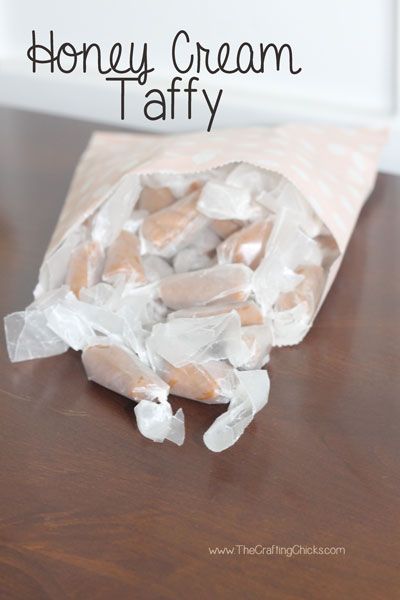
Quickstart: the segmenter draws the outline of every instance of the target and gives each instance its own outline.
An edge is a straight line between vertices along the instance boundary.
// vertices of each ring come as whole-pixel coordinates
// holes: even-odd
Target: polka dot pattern
[[[360,210],[372,187],[376,176],[378,156],[386,137],[386,131],[370,129],[347,129],[338,127],[289,124],[279,127],[220,130],[210,133],[198,133],[163,136],[100,132],[94,134],[78,165],[63,209],[48,249],[48,255],[56,248],[76,224],[82,221],[108,198],[123,176],[130,173],[145,174],[156,172],[179,173],[204,171],[232,162],[245,162],[280,173],[297,186],[335,237],[340,249],[345,249]]]

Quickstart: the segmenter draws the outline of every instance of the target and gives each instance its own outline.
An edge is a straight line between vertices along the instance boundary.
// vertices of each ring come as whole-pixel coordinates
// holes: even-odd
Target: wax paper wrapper
[[[228,407],[203,436],[206,446],[216,452],[232,446],[268,399],[269,379],[265,366],[274,347],[299,343],[306,335],[336,275],[361,208],[373,186],[379,153],[387,134],[383,131],[294,124],[271,128],[255,128],[166,136],[95,132],[78,165],[65,203],[41,266],[34,302],[26,309],[5,318],[7,344],[11,360],[17,361],[63,353],[68,347],[82,351],[83,364],[89,379],[136,401],[135,412],[140,433],[155,441],[169,440],[179,445],[184,441],[184,420],[181,408],[174,415],[168,400],[169,393],[205,403],[227,403]]]

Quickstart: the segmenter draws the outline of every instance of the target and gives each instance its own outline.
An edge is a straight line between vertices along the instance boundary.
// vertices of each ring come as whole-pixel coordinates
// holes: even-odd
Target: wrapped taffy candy
[[[273,229],[267,244],[264,257],[255,271],[253,282],[253,287],[256,299],[262,307],[265,314],[269,314],[273,309],[275,303],[281,293],[292,291],[304,277],[295,270],[301,265],[321,265],[323,261],[323,249],[314,239],[306,235],[298,225],[295,215],[291,210],[284,208],[275,219]]]
[[[114,336],[122,339],[124,331],[125,323],[123,319],[117,314],[102,306],[94,305],[89,305],[85,302],[76,299],[71,292],[65,296],[65,298],[48,306],[44,311],[47,321],[47,325],[70,347],[76,350],[81,350],[87,345],[90,340],[98,334],[108,336]]]
[[[172,204],[175,200],[174,195],[168,187],[162,187],[156,188],[144,187],[139,198],[138,204],[139,208],[151,213],[159,211],[167,207]]]
[[[100,244],[94,241],[88,241],[83,243],[73,250],[69,263],[66,275],[66,283],[78,298],[82,288],[87,288],[95,284],[100,279],[102,266],[104,258],[103,252]]]
[[[7,345],[12,362],[62,353],[69,347],[83,352],[83,363],[90,379],[139,403],[134,407],[139,430],[151,440],[183,443],[184,421],[181,409],[174,416],[167,398],[169,393],[205,403],[226,403],[228,408],[203,435],[207,448],[218,452],[234,444],[268,399],[269,379],[265,366],[274,347],[299,343],[309,330],[335,276],[360,209],[372,185],[376,171],[376,158],[383,138],[381,132],[297,125],[283,127],[220,131],[214,134],[155,137],[139,135],[98,133],[92,139],[77,170],[61,216],[42,264],[34,301],[26,310],[11,314],[5,320]]]
[[[128,279],[136,285],[142,285],[146,283],[144,268],[141,261],[139,240],[135,234],[129,231],[122,230],[118,237],[107,250],[107,255],[102,277],[103,281],[110,283],[116,282],[119,279]]]
[[[177,201],[171,205],[159,211],[153,213],[145,218],[140,228],[142,243],[147,253],[159,254],[162,256],[169,257],[173,256],[178,248],[184,246],[186,241],[189,241],[192,236],[206,226],[207,222],[206,218],[197,210],[198,192],[194,191],[187,196]]]
[[[82,353],[82,361],[89,379],[111,390],[136,401],[145,400],[167,400],[169,390],[167,384],[163,381],[150,369],[136,358],[134,354],[109,341],[103,342],[98,340],[96,344],[86,346]]]
[[[148,339],[148,345],[152,352],[160,356],[176,367],[180,367],[190,363],[198,364],[216,360],[227,360],[233,365],[239,367],[250,359],[250,350],[241,337],[240,316],[234,311],[225,314],[207,317],[191,318],[178,318],[162,323],[158,323],[153,326],[151,334]]]
[[[251,224],[230,235],[225,241],[218,246],[217,254],[219,263],[242,263],[254,269],[259,265],[265,253],[265,248],[273,226],[273,219],[269,218]]]
[[[161,299],[167,307],[174,310],[196,306],[218,303],[241,302],[247,300],[251,292],[252,278],[252,271],[244,265],[234,264],[236,265],[220,265],[192,272],[172,275],[160,281],[159,286],[159,291]]]
[[[323,229],[323,225],[321,221],[299,191],[292,184],[282,177],[274,177],[271,190],[263,190],[257,196],[257,202],[266,208],[272,213],[277,213],[284,208],[290,209],[293,213],[293,217],[307,234],[314,237],[320,234]]]
[[[218,417],[205,433],[203,438],[206,445],[209,449],[215,452],[219,452],[228,448],[234,444],[254,418],[255,414],[265,406],[268,400],[270,384],[268,374],[265,370],[254,370],[256,371],[236,372],[237,385],[227,411]]]
[[[178,251],[173,258],[173,265],[175,272],[180,273],[206,268],[211,266],[216,262],[215,249],[220,244],[220,238],[211,227],[207,227],[200,230],[200,232],[191,240],[190,244]]]
[[[170,393],[175,395],[205,403],[211,404],[228,403],[231,397],[236,382],[234,369],[227,362],[218,360],[219,361],[212,360],[201,363],[190,362],[180,367],[176,367],[155,353],[151,353],[151,363],[153,367],[160,376],[170,387]]]
[[[168,439],[180,445],[184,442],[184,427],[183,414],[180,409],[174,416],[167,400],[169,390],[169,386],[148,367],[137,359],[134,354],[110,341],[100,341],[88,346],[82,352],[82,360],[88,379],[93,381],[111,390],[139,403],[135,408],[139,430],[145,437],[161,442]],[[158,405],[149,406],[149,402],[158,403]]]
[[[134,173],[126,173],[118,178],[111,187],[109,186],[104,200],[96,210],[88,211],[85,221],[91,228],[91,233],[92,239],[99,243],[105,250],[118,236],[122,229],[124,224],[128,222],[136,205],[142,187],[139,176]],[[86,187],[84,195],[80,200],[84,203],[85,195],[91,193],[90,186]],[[97,173],[96,178],[101,186],[102,175]],[[67,211],[65,218],[68,224],[70,216]],[[96,201],[96,194],[93,194],[91,201]]]
[[[225,182],[211,181],[205,184],[201,191],[198,206],[199,211],[212,219],[236,219],[243,220],[260,218],[266,212],[260,204],[253,201],[251,191],[244,187],[240,187],[232,186]]]
[[[268,362],[271,349],[274,341],[271,323],[267,323],[263,325],[250,325],[242,328],[242,340],[244,343],[248,352],[246,359],[241,365],[241,368],[249,370],[260,369]]]
[[[322,266],[310,264],[297,268],[295,273],[303,277],[292,291],[281,293],[274,306],[274,315],[273,319],[274,327],[274,341],[276,346],[296,343],[302,339],[309,328],[322,294],[324,282],[326,275]]]
[[[8,353],[11,361],[16,362],[52,356],[64,353],[68,348],[68,344],[63,340],[49,327],[45,313],[45,309],[60,300],[62,301],[67,295],[72,293],[66,285],[42,294],[40,298],[32,303],[25,311],[20,311],[7,315],[4,320],[6,340]]]
[[[168,320],[176,318],[189,317],[202,317],[219,315],[231,312],[233,310],[237,312],[242,326],[259,325],[263,324],[263,315],[260,306],[253,301],[247,301],[228,304],[214,304],[206,306],[199,306],[186,309],[182,309],[168,313]]]
[[[242,227],[244,222],[226,219],[214,219],[210,221],[210,226],[214,231],[221,239],[225,239],[232,234],[237,231]]]

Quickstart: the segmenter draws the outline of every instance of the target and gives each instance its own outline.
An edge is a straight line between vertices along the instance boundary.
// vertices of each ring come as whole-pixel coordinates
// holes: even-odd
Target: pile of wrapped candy
[[[169,440],[179,445],[184,441],[184,416],[181,408],[174,415],[167,397],[171,394],[205,403],[227,403],[228,407],[204,434],[204,443],[212,451],[221,451],[234,444],[257,413],[267,403],[269,392],[268,363],[271,347],[298,344],[309,330],[321,300],[330,266],[339,253],[335,241],[297,188],[281,175],[243,163],[234,163],[205,172],[185,175],[175,174],[128,175],[123,178],[118,195],[112,196],[81,224],[71,232],[42,268],[33,303],[26,310],[8,315],[5,320],[8,350],[12,362],[60,354],[70,348],[82,352],[83,365],[89,379],[135,401],[135,412],[138,428],[144,436],[158,442]]]

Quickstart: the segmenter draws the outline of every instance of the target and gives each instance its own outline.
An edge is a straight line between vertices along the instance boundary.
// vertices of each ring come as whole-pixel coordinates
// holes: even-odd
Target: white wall
[[[224,91],[214,127],[302,118],[348,123],[369,123],[394,122],[395,134],[383,160],[383,168],[400,172],[400,143],[399,92],[398,3],[394,0],[250,0],[241,2],[230,0],[154,0],[150,2],[134,0],[75,0],[63,3],[50,0],[0,0],[0,103],[122,124],[119,120],[119,92],[116,84],[106,83],[100,76],[49,74],[47,65],[34,76],[26,54],[34,28],[39,39],[47,42],[49,29],[54,29],[56,44],[68,41],[78,46],[84,42],[96,41],[106,50],[116,41],[142,43],[148,41],[150,62],[157,68],[149,82],[149,87],[167,88],[174,73],[171,65],[170,46],[175,32],[184,27],[194,42],[199,41],[211,49],[228,40],[234,48],[244,41],[282,44],[288,41],[292,45],[295,64],[303,67],[300,75],[290,75],[286,69],[261,75],[201,75],[200,85],[211,91],[222,87]],[[127,93],[125,125],[143,129],[152,128],[158,131],[205,128],[208,112],[199,99],[194,108],[192,122],[187,121],[183,103],[178,107],[175,122],[151,123],[143,116],[144,90],[133,84]]]

